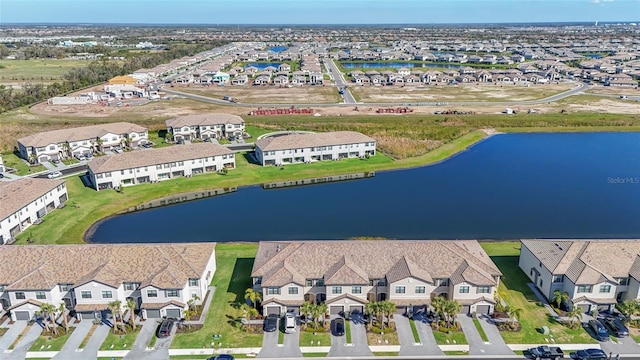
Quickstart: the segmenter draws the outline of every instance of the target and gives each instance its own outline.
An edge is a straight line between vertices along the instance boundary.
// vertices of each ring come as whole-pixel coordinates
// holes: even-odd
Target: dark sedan
[[[603,322],[608,328],[614,336],[619,337],[624,337],[629,335],[628,327],[626,327],[621,319],[612,316],[604,319]]]
[[[163,320],[158,327],[156,334],[157,338],[165,338],[169,336],[174,325],[174,320],[169,318]]]
[[[278,316],[275,314],[269,314],[265,320],[264,323],[264,331],[267,332],[272,332],[277,330],[278,326]]]
[[[605,327],[600,321],[596,320],[588,320],[588,325],[594,333],[594,337],[599,341],[605,341],[609,340],[609,336],[608,332]]]
[[[570,353],[570,358],[577,360],[601,360],[608,359],[608,355],[604,351],[600,349],[592,348],[594,349],[577,350],[579,351]]]
[[[344,319],[340,318],[339,318],[332,320],[331,327],[331,331],[333,335],[338,336],[343,336],[345,333],[345,326]]]

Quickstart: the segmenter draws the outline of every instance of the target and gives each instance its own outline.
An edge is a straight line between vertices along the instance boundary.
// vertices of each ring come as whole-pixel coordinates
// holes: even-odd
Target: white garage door
[[[477,305],[476,308],[476,313],[479,314],[489,314],[491,307],[490,305]]]
[[[30,320],[30,315],[28,311],[15,311],[16,320],[26,320],[26,321]]]
[[[330,309],[330,314],[333,315],[338,315],[343,312],[344,312],[344,306],[331,306]]]
[[[148,318],[160,318],[160,310],[158,309],[152,309],[150,310],[146,310],[147,319]]]
[[[169,318],[179,319],[182,317],[181,314],[181,310],[179,309],[167,309],[166,313],[166,317]]]

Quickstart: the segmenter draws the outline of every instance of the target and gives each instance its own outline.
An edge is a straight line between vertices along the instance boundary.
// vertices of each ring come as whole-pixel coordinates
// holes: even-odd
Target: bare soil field
[[[225,96],[231,96],[240,103],[262,103],[266,104],[289,103],[297,103],[301,104],[308,103],[327,104],[340,102],[340,97],[337,90],[334,86],[295,86],[290,88],[286,87],[272,86],[210,86],[206,87],[201,85],[181,86],[174,85],[173,90],[186,92],[221,99]]]
[[[627,87],[616,87],[597,85],[591,85],[589,89],[584,93],[593,94],[620,95],[635,96],[640,96],[640,87],[633,88]]]
[[[483,84],[478,83],[471,85],[427,85],[385,86],[352,86],[351,91],[363,102],[375,102],[420,101],[426,102],[435,101],[519,101],[541,99],[569,90],[575,85],[567,83],[555,84],[539,84],[530,86],[507,84]]]

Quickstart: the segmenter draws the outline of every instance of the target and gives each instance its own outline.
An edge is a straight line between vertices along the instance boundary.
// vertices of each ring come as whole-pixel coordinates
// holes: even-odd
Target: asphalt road
[[[355,99],[350,91],[347,86],[348,85],[345,80],[342,73],[340,72],[332,59],[326,59],[325,63],[330,73],[332,78],[333,78],[338,90],[343,89],[344,93],[342,95],[343,100],[347,104],[355,104],[356,100]]]
[[[288,107],[292,106],[315,107],[327,107],[340,106],[351,107],[356,103],[348,89],[348,87],[343,96],[351,97],[351,103],[307,103],[303,104],[299,103],[274,103],[274,104],[233,103],[220,99],[173,90],[164,87],[162,90],[166,93],[194,100],[222,105],[238,107]],[[579,93],[587,89],[587,85],[581,82],[573,82],[576,86],[569,90],[546,98],[526,101],[510,101],[498,102],[476,101],[430,101],[429,104],[433,104],[440,103],[449,107],[454,106],[495,105],[509,107],[543,104],[554,102]],[[410,102],[390,102],[358,103],[370,106],[420,106],[419,102]]]
[[[520,355],[511,356],[489,355],[470,355],[460,356],[451,355],[442,357],[434,356],[416,356],[418,357],[404,356],[400,358],[403,360],[457,360],[482,359],[509,360],[519,360],[528,359],[524,356]],[[374,356],[376,357],[355,357],[356,359],[395,360],[399,359],[397,357]],[[622,356],[621,354],[620,359],[629,360],[640,360],[640,356],[632,355],[634,356]],[[335,360],[346,359],[354,359],[354,357],[327,357],[325,358],[316,358],[319,359]],[[613,359],[615,359],[615,354],[613,354]],[[569,358],[567,355],[565,359]]]

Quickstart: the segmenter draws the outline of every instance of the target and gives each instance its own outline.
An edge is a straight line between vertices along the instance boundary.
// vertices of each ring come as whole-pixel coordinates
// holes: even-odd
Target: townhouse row
[[[210,282],[216,270],[215,253],[215,243],[192,243],[188,244],[153,244],[101,245],[93,244],[71,245],[33,245],[0,247],[0,301],[0,310],[8,311],[13,321],[34,319],[41,304],[46,303],[57,306],[64,303],[67,310],[76,312],[78,319],[102,318],[109,309],[109,303],[119,299],[124,312],[127,307],[127,300],[134,300],[136,312],[143,318],[159,318],[163,316],[181,318],[191,299],[198,305],[207,297]]]

